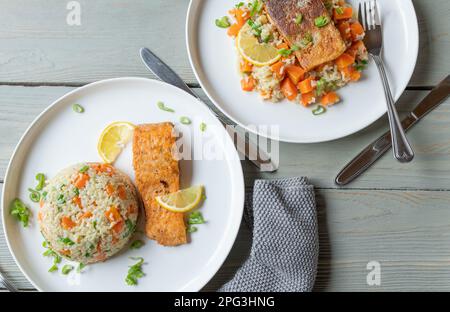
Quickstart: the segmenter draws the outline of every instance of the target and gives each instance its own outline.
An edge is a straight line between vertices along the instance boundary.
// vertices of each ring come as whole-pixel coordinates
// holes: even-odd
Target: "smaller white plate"
[[[55,102],[36,119],[26,132],[19,143],[9,164],[3,189],[2,214],[4,230],[9,248],[21,270],[36,288],[43,291],[198,291],[212,278],[227,256],[235,240],[242,217],[244,198],[244,185],[241,165],[233,143],[221,124],[202,103],[179,89],[158,81],[139,78],[118,78],[94,83],[71,92]],[[180,160],[181,187],[204,184],[207,198],[200,209],[208,223],[198,226],[198,232],[191,234],[192,242],[178,247],[164,247],[144,238],[143,234],[135,236],[146,241],[145,246],[138,250],[130,250],[126,246],[123,251],[105,262],[91,265],[80,275],[74,271],[68,276],[46,272],[52,266],[52,259],[43,257],[42,239],[36,219],[38,205],[29,201],[27,188],[36,186],[35,174],[39,172],[45,173],[47,177],[52,177],[60,170],[70,165],[85,161],[100,161],[96,147],[98,137],[105,126],[116,121],[127,121],[137,124],[171,121],[183,135],[184,147],[190,147],[194,155],[205,155],[205,146],[214,146],[217,154],[223,153],[228,156],[222,158],[209,156],[207,160]],[[31,209],[33,215],[29,228],[24,228],[9,213],[9,205],[15,197],[22,199]],[[143,267],[146,276],[140,279],[138,286],[127,286],[124,281],[129,266],[135,262],[128,257],[142,256],[146,263]],[[133,178],[131,142],[114,165]],[[168,113],[157,108],[156,101],[164,101],[168,107],[175,109],[176,113]],[[79,103],[86,109],[84,114],[76,114],[72,109],[73,103]],[[179,124],[180,115],[192,118],[192,124],[188,126]],[[208,125],[205,132],[200,131],[199,126],[202,121]]]
[[[343,102],[330,108],[326,114],[315,116],[301,105],[286,100],[279,103],[271,103],[262,100],[256,92],[249,93],[241,91],[236,52],[233,41],[222,28],[215,26],[214,20],[223,16],[239,1],[219,0],[191,0],[187,16],[186,37],[190,61],[197,79],[205,92],[214,104],[231,119],[251,132],[255,132],[254,125],[272,125],[279,126],[279,137],[270,137],[282,141],[298,143],[314,143],[338,139],[357,132],[371,124],[385,114],[387,108],[383,89],[378,71],[372,60],[366,72],[364,71],[362,80],[338,90]],[[412,75],[416,63],[418,51],[418,27],[416,15],[411,0],[378,0],[381,9],[384,32],[384,57],[393,95],[397,101],[405,89]],[[349,1],[356,9],[359,1],[351,0]],[[267,136],[266,133],[256,131],[260,136]]]

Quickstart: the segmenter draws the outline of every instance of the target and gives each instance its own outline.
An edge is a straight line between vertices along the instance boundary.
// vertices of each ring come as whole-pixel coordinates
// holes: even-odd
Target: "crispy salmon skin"
[[[187,243],[187,235],[186,226],[183,213],[174,213],[163,208],[156,202],[155,197],[161,195],[178,191],[179,189],[179,170],[178,161],[174,158],[172,150],[175,144],[174,128],[172,124],[168,123],[138,125],[134,130],[133,143],[133,165],[135,173],[137,187],[144,203],[146,215],[146,235],[151,239],[155,240],[160,244],[166,246],[175,246]]]
[[[294,52],[302,68],[308,71],[318,66],[333,60],[340,56],[346,49],[345,44],[339,32],[332,22],[328,12],[322,0],[265,0],[265,8],[270,21],[278,30],[291,47],[296,46],[300,48]],[[320,17],[327,18],[329,22],[326,26],[320,27],[315,25],[315,20]]]

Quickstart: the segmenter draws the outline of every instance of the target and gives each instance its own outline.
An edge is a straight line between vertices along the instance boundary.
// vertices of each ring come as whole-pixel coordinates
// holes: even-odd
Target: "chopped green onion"
[[[45,199],[48,193],[45,191],[43,193],[42,191],[42,196],[40,196],[44,199]]]
[[[67,238],[59,238],[59,241],[66,245],[67,245],[71,246],[75,244],[75,242],[74,242],[70,239],[66,237]]]
[[[58,266],[55,264],[53,264],[48,271],[48,272],[52,273],[50,272],[54,272],[58,270]]]
[[[250,16],[252,17],[256,14],[260,12],[262,9],[264,4],[258,0],[254,0],[251,4],[250,7]]]
[[[306,47],[313,42],[313,38],[311,34],[309,33],[305,35],[300,42],[300,45],[304,48]]]
[[[337,7],[335,10],[337,14],[341,15],[344,14],[344,9],[341,7]]]
[[[180,117],[180,122],[183,124],[187,125],[191,124],[191,120],[187,117],[184,116]]]
[[[127,236],[131,235],[134,231],[136,226],[131,220],[127,219],[125,222],[127,228],[127,232],[126,232],[125,236]]]
[[[315,116],[323,114],[326,112],[326,108],[324,106],[320,105],[318,105],[317,108],[312,111],[313,115],[317,115]]]
[[[83,166],[79,171],[80,173],[84,173],[88,171],[89,170],[89,166],[87,165]]]
[[[79,189],[75,187],[74,189],[74,193],[77,197],[79,194]]]
[[[295,19],[295,23],[298,25],[302,23],[303,19],[303,15],[301,13],[297,14],[297,15]]]
[[[329,24],[330,21],[328,17],[326,16],[320,16],[315,19],[315,25],[320,28],[325,26]]]
[[[45,175],[42,173],[38,173],[35,178],[38,182],[38,184],[35,189],[37,190],[35,191],[41,191],[43,188],[45,184]]]
[[[77,113],[83,113],[85,111],[83,107],[81,105],[77,104],[73,104],[72,107],[73,111]]]
[[[137,258],[130,258],[130,259],[139,261],[133,265],[129,267],[128,273],[125,279],[125,281],[128,285],[133,286],[138,284],[138,278],[140,278],[144,276],[145,275],[142,270],[142,264],[144,263],[144,259],[141,257]]]
[[[198,231],[198,228],[196,226],[190,225],[189,224],[187,231],[189,233],[193,233]]]
[[[132,242],[130,246],[131,249],[138,249],[142,247],[142,246],[146,244],[141,240],[136,240]]]
[[[62,272],[63,275],[67,275],[72,271],[74,267],[71,265],[64,265],[61,272]]]
[[[201,212],[197,211],[195,211],[190,214],[189,215],[188,220],[188,224],[204,224],[205,222],[205,221]]]
[[[10,214],[14,216],[22,223],[24,227],[28,227],[30,212],[27,206],[19,199],[15,199],[11,204],[10,209]]]
[[[268,43],[269,41],[273,39],[273,38],[272,34],[267,35],[264,39],[263,37],[262,41],[265,43]]]
[[[82,271],[86,266],[84,263],[79,263],[79,264],[76,271],[77,273],[81,273]]]
[[[27,190],[30,192],[29,196],[30,200],[36,203],[38,203],[40,200],[41,196],[39,192],[30,188]]]
[[[237,8],[239,8],[243,6],[244,5],[246,4],[244,2],[240,2],[234,6]]]
[[[93,224],[94,229],[97,229],[97,221],[95,220],[94,219]]]
[[[218,19],[215,20],[215,22],[216,26],[222,28],[226,28],[230,27],[230,23],[227,16],[223,16],[222,18]]]
[[[260,25],[254,22],[253,20],[249,19],[247,22],[250,27],[251,27],[254,32],[254,33],[256,36],[260,36],[262,32],[261,27],[263,26],[261,25]]]
[[[57,198],[57,203],[61,205],[62,204],[66,203],[66,201],[63,194],[59,194]]]
[[[174,112],[176,111],[172,109],[166,106],[165,107],[165,103],[160,101],[158,101],[157,104],[158,108],[164,111],[169,112]]]
[[[285,57],[290,55],[292,53],[291,49],[281,48],[283,49],[278,50],[278,52],[280,55],[285,56]]]
[[[207,125],[206,123],[202,122],[200,125],[200,129],[202,132],[206,131]]]

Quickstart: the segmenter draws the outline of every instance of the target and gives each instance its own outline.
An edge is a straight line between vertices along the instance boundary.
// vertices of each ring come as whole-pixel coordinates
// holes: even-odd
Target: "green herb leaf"
[[[295,23],[298,25],[302,23],[303,19],[303,15],[301,13],[297,14],[297,15],[295,19]]]
[[[67,275],[75,268],[71,265],[64,265],[61,272],[62,272],[63,275]]]
[[[144,245],[146,244],[141,240],[136,240],[132,242],[130,246],[131,249],[139,249]]]
[[[28,227],[30,212],[27,206],[19,199],[15,199],[11,204],[10,209],[10,214],[14,216],[21,222],[24,227]]]
[[[328,17],[326,16],[320,16],[315,19],[315,25],[320,28],[325,26],[329,24],[330,21]]]
[[[283,49],[278,50],[278,52],[280,55],[285,56],[285,57],[290,55],[292,53],[291,49],[281,48]]]
[[[317,108],[312,111],[313,115],[317,116],[318,115],[324,114],[326,112],[326,108],[324,106],[320,105],[318,105]]]
[[[73,111],[77,113],[83,113],[85,110],[81,105],[77,104],[73,104],[72,107]]]
[[[176,111],[172,109],[166,106],[165,106],[164,102],[158,101],[157,104],[158,108],[164,111],[168,112],[172,112],[172,113]]]
[[[188,219],[188,224],[204,224],[205,222],[205,221],[201,212],[197,211],[193,211],[195,212],[190,213]]]
[[[227,16],[223,16],[222,18],[218,19],[215,20],[215,22],[216,26],[222,28],[226,28],[230,27],[230,23]]]
[[[187,117],[184,116],[180,117],[180,122],[185,125],[190,125],[192,123],[190,119]]]
[[[145,275],[142,270],[142,264],[144,263],[144,259],[141,257],[137,258],[130,258],[130,259],[139,261],[133,265],[129,267],[128,273],[125,279],[126,284],[132,286],[137,285],[138,283],[138,278],[140,278],[144,276]]]

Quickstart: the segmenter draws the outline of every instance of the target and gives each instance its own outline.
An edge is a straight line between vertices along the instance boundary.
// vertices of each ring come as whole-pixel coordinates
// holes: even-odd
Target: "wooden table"
[[[271,178],[302,175],[308,176],[317,188],[320,230],[320,262],[316,285],[318,291],[359,291],[450,290],[450,99],[412,130],[408,135],[417,154],[413,164],[401,165],[389,154],[375,164],[368,173],[347,188],[337,188],[332,181],[340,168],[365,146],[387,129],[387,119],[383,118],[367,129],[346,139],[328,143],[310,145],[280,144],[281,164],[279,171],[273,174],[259,172],[249,163],[243,162],[247,188],[257,178]],[[0,0],[0,183],[2,183],[8,161],[17,142],[31,121],[54,100],[72,89],[100,79],[124,76],[153,77],[140,62],[138,49],[143,46],[151,48],[180,74],[207,101],[190,68],[185,46],[184,23],[188,0],[80,0],[82,12],[81,26],[67,26],[67,1],[55,0]],[[419,18],[421,42],[417,67],[409,86],[398,105],[400,112],[407,112],[423,98],[429,90],[450,72],[450,45],[449,28],[450,2],[446,0],[413,0]],[[248,230],[243,225],[234,247],[222,268],[204,289],[214,291],[231,277],[247,256],[251,243]],[[0,237],[0,268],[21,290],[34,289],[11,260],[2,231]],[[381,286],[368,286],[366,282],[368,261],[379,261],[381,265]]]

